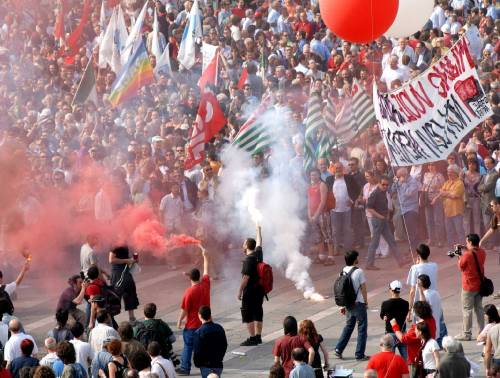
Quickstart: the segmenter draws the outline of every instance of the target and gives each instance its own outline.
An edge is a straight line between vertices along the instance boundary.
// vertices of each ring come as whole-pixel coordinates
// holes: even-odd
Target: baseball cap
[[[402,285],[400,281],[399,280],[395,280],[391,282],[389,286],[392,291],[400,291],[402,287]]]

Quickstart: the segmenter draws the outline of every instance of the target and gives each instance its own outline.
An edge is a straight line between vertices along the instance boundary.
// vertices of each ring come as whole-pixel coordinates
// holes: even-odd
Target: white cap
[[[402,283],[398,280],[395,280],[391,282],[389,286],[392,291],[400,291],[402,287]]]

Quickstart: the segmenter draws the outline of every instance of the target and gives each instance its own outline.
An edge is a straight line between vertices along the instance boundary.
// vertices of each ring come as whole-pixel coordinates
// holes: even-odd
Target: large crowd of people
[[[500,328],[497,308],[486,306],[484,323],[481,289],[487,250],[500,250],[500,82],[498,5],[495,0],[437,1],[428,22],[417,34],[396,40],[382,36],[368,45],[353,44],[336,36],[323,24],[317,0],[201,0],[203,42],[217,46],[220,62],[217,84],[211,86],[227,120],[225,127],[205,145],[206,161],[186,170],[188,146],[200,99],[201,54],[197,49],[196,64],[187,71],[176,59],[193,1],[152,0],[141,31],[152,65],[153,14],[158,16],[160,42],[169,49],[172,73],[159,73],[153,83],[140,89],[134,98],[115,109],[107,99],[117,75],[110,67],[98,67],[99,44],[102,37],[101,1],[53,0],[0,1],[0,127],[0,148],[27,164],[18,167],[10,160],[1,175],[22,171],[22,185],[13,187],[15,201],[25,216],[35,212],[47,193],[62,195],[77,186],[86,190],[73,206],[81,214],[90,214],[100,222],[127,205],[146,205],[155,212],[170,234],[194,233],[210,251],[227,249],[231,241],[214,238],[211,216],[224,169],[221,154],[266,94],[276,109],[288,111],[293,138],[283,141],[294,156],[289,165],[310,185],[304,193],[304,218],[309,226],[303,247],[315,264],[336,265],[335,256],[345,256],[344,273],[350,274],[358,298],[343,310],[347,323],[333,353],[340,359],[357,322],[359,331],[355,358],[369,361],[366,377],[402,377],[410,372],[419,376],[468,377],[471,369],[459,342],[472,339],[472,314],[476,316],[484,352],[485,367],[491,376],[500,376]],[[57,326],[45,341],[46,356],[38,362],[36,341],[25,333],[10,300],[29,266],[28,261],[17,279],[0,289],[4,325],[0,336],[7,368],[0,367],[0,376],[131,377],[190,375],[192,356],[203,377],[221,374],[226,341],[222,327],[211,320],[209,272],[204,251],[204,272],[194,269],[189,273],[191,288],[185,294],[177,326],[183,329],[184,347],[179,368],[172,347],[175,337],[167,324],[156,318],[156,305],[149,304],[144,307],[145,322],[137,322],[135,315],[139,302],[131,268],[137,257],[124,245],[112,249],[109,256],[110,270],[94,256],[99,234],[88,234],[80,254],[81,275],[72,276],[57,306]],[[304,167],[304,135],[308,100],[312,92],[340,106],[351,92],[354,80],[369,94],[374,80],[383,91],[397,88],[436,62],[465,33],[493,115],[474,129],[445,161],[410,167],[392,167],[376,123],[361,131],[346,145],[337,144],[307,172]],[[323,377],[320,350],[328,367],[328,353],[312,322],[289,317],[284,320],[285,336],[276,343],[270,376]],[[365,355],[367,302],[364,270],[380,270],[376,263],[390,255],[404,268],[414,259],[407,282],[411,287],[409,303],[399,297],[401,282],[390,282],[390,296],[379,315],[386,321],[386,335],[380,341],[381,352],[369,358]],[[466,245],[456,251],[462,276],[463,331],[455,339],[447,335],[437,286],[437,265],[429,261],[429,247],[452,249],[466,241]],[[241,344],[252,347],[261,344],[263,295],[256,266],[263,261],[260,237],[245,241],[245,260],[238,297],[242,302],[242,321],[248,325],[249,338]],[[88,64],[95,70],[97,100],[72,101]],[[126,25],[131,27],[145,1],[122,1]],[[110,176],[111,189],[85,175],[85,168],[96,165]],[[270,174],[267,164],[272,149],[254,154],[253,163],[265,177]],[[130,321],[118,325],[113,317],[121,310],[112,295],[122,297]],[[77,42],[68,43],[88,4],[90,11]],[[2,236],[21,221],[2,216]],[[107,16],[119,1],[102,0]],[[216,280],[220,264],[211,264],[210,277]],[[407,240],[410,254],[400,249],[401,241]],[[108,192],[116,193],[112,202],[105,199]],[[169,269],[175,269],[176,260],[168,260]],[[84,302],[86,311],[77,308]]]

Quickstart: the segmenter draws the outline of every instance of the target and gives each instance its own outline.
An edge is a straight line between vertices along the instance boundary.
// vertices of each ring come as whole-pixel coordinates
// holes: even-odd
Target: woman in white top
[[[378,184],[378,177],[371,171],[365,171],[365,178],[367,182],[363,188],[363,203],[366,205],[369,197],[373,191],[377,188]],[[381,236],[379,245],[376,251],[376,256],[380,258],[386,258],[389,254],[389,248],[387,243],[383,236]],[[372,217],[371,213],[365,210],[367,219],[368,218]],[[372,232],[372,227],[371,222],[367,222],[369,226],[371,234]],[[392,204],[390,200],[388,194],[388,199],[389,207]]]
[[[421,359],[426,378],[430,378],[436,376],[437,371],[439,368],[440,355],[439,352],[440,348],[436,340],[432,338],[429,328],[425,322],[417,323],[416,330],[416,334],[421,340],[422,345],[421,354],[421,358],[419,355],[419,359]]]
[[[484,306],[485,326],[478,336],[477,339],[478,344],[486,345],[486,343],[488,332],[495,325],[500,323],[500,316],[496,307],[494,304],[488,304]],[[484,352],[485,347],[483,347],[483,356]]]

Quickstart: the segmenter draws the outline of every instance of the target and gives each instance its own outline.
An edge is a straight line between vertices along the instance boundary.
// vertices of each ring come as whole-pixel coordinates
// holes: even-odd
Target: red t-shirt
[[[232,14],[236,15],[237,16],[241,19],[245,18],[245,9],[236,7],[232,9]]]
[[[312,347],[309,342],[302,336],[294,335],[296,336],[284,335],[277,339],[273,348],[273,355],[279,357],[280,357],[282,365],[285,371],[285,376],[288,378],[291,371],[294,367],[292,356],[292,352],[294,348],[302,347],[307,350]]]
[[[397,355],[393,352],[382,352],[374,354],[369,361],[366,369],[372,369],[376,370],[379,378],[400,378],[404,374],[408,374],[409,372],[408,367],[405,360],[401,356]]]
[[[478,292],[480,289],[480,277],[478,272],[477,267],[473,254],[469,252],[464,252],[458,261],[458,265],[462,273],[462,286],[463,290],[470,292]],[[486,254],[484,250],[479,247],[476,252],[477,259],[482,272],[484,275],[484,265],[486,257]]]
[[[181,309],[187,311],[186,325],[185,329],[198,329],[201,325],[198,315],[199,308],[203,306],[210,306],[210,279],[208,275],[204,275],[199,283],[186,289],[182,300]]]
[[[89,299],[93,296],[100,295],[102,295],[102,287],[104,286],[104,282],[103,281],[99,279],[94,279],[87,287],[85,291],[85,296],[88,300]]]
[[[416,324],[413,324],[411,328],[403,335],[402,342],[407,346],[408,354],[408,364],[412,364],[415,363],[417,357],[418,357],[422,343],[421,339],[417,337],[416,332]],[[428,327],[432,338],[435,339],[436,337],[436,323],[434,317],[429,318],[424,320]],[[392,327],[394,331],[399,330],[399,325],[395,325]]]
[[[0,378],[12,378],[12,376],[9,370],[5,369],[1,369],[3,370],[0,370]]]

